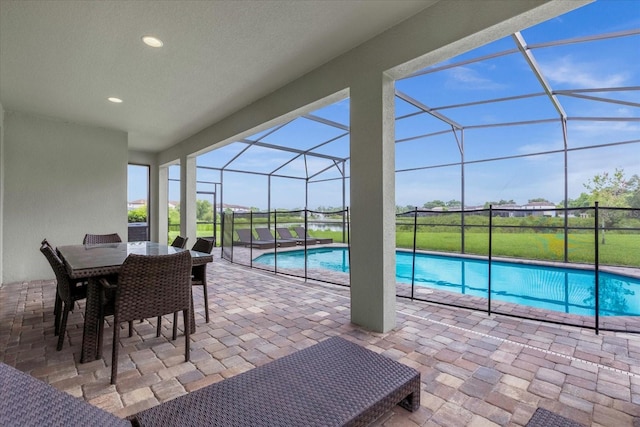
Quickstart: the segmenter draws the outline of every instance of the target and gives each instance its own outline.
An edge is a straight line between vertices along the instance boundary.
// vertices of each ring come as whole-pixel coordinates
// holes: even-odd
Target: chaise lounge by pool
[[[519,262],[491,261],[491,299],[571,314],[593,316],[595,312],[595,271],[586,269],[547,266]],[[488,294],[488,284],[489,266],[487,260],[464,257],[416,253],[415,258],[415,272],[413,266],[413,253],[404,251],[396,251],[396,282],[409,285],[413,282],[416,286],[486,298]],[[600,316],[640,316],[640,279],[607,272],[599,272],[600,298]],[[312,248],[307,251],[307,269],[323,269],[345,273],[349,271],[348,247],[335,248]],[[303,269],[305,264],[305,250],[296,250],[272,254],[264,254],[255,259],[254,263],[274,266],[276,261],[278,269]]]

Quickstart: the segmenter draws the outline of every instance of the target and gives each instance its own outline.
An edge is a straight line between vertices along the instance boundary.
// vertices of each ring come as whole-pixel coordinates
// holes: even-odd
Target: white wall
[[[4,211],[2,240],[3,248],[3,270],[2,283],[49,278],[53,277],[53,272],[39,250],[41,239],[46,238],[55,246],[81,243],[85,233],[104,233],[117,232],[125,241],[127,234],[127,134],[123,132],[69,123],[21,113],[7,111],[4,120]]]
[[[3,226],[4,204],[4,112],[1,102],[0,105],[0,287],[2,283],[1,279],[3,276],[3,265],[2,261],[3,257],[3,244],[2,246],[3,238]]]

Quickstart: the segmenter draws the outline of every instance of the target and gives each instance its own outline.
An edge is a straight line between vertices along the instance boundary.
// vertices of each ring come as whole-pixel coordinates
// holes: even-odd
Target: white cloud
[[[469,67],[459,66],[447,71],[447,74],[449,78],[446,84],[449,87],[455,87],[456,89],[475,90],[491,90],[504,89],[505,85],[501,84],[483,76],[477,71]]]
[[[561,57],[556,57],[552,60],[545,62],[541,61],[540,65],[543,74],[549,81],[552,87],[556,84],[565,85],[569,85],[574,88],[602,88],[623,86],[628,77],[623,73],[617,72],[612,72],[611,69],[602,70],[603,66],[608,65],[595,62],[580,62],[568,55]]]

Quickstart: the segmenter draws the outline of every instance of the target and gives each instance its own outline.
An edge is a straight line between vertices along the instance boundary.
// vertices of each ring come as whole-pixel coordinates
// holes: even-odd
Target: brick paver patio
[[[171,316],[164,316],[162,337],[155,338],[155,319],[136,324],[133,338],[122,333],[117,386],[109,385],[112,328],[106,328],[103,360],[79,364],[84,302],[69,316],[67,337],[63,350],[57,353],[53,329],[54,281],[42,281],[5,284],[0,289],[0,360],[75,396],[122,417],[242,372],[311,345],[332,335],[339,335],[420,370],[422,377],[421,409],[412,414],[399,407],[381,417],[375,424],[379,426],[521,426],[526,424],[537,407],[543,407],[586,425],[616,427],[640,425],[640,335],[604,332],[597,336],[592,330],[561,326],[415,302],[397,300],[397,328],[388,334],[372,333],[349,322],[349,288],[279,276],[227,263],[216,256],[208,271],[211,323],[205,324],[201,288],[194,288],[197,331],[192,337],[190,362],[184,363],[183,335],[171,342]]]

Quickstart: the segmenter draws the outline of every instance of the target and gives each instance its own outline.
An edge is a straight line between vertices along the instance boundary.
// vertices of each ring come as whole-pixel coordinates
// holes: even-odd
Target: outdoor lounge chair
[[[299,243],[295,240],[291,239],[276,239],[268,228],[255,228],[256,232],[260,240],[267,241],[274,241],[281,247],[288,247],[295,246]]]
[[[132,417],[133,425],[148,426],[250,426],[255,427],[270,426],[353,426],[368,425],[398,404],[411,411],[416,411],[420,405],[420,373],[414,369],[340,337],[332,337],[319,343],[240,374],[215,383],[142,411]]]
[[[320,244],[329,244],[333,243],[333,239],[331,238],[315,238],[309,235],[305,228],[301,226],[296,226],[298,227],[294,227],[294,229],[300,238],[314,239]]]
[[[236,233],[238,234],[239,240],[233,243],[237,245],[242,245],[259,249],[270,249],[275,248],[276,244],[275,240],[270,241],[266,241],[255,239],[250,229],[235,229]]]
[[[305,244],[309,245],[313,245],[317,243],[317,239],[313,238],[302,238],[293,236],[288,228],[282,227],[278,227],[276,230],[278,234],[282,239],[289,240],[293,240],[300,244]]]

